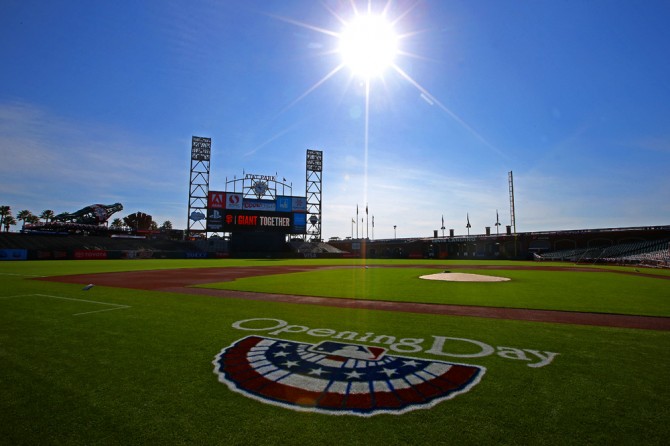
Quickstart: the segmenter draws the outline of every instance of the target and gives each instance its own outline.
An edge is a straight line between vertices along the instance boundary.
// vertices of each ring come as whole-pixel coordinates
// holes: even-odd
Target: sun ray
[[[365,115],[364,144],[364,185],[363,189],[364,193],[364,199],[367,204],[368,201],[368,165],[369,143],[369,120],[370,86],[370,81],[368,77],[365,86]]]
[[[282,21],[317,32],[334,37],[339,38],[340,34],[334,31],[312,25],[289,18],[270,14],[267,15],[281,21]]]
[[[500,150],[488,141],[482,136],[471,126],[443,104],[410,76],[398,66],[395,63],[392,67],[397,73],[412,85],[419,90],[419,91],[423,96],[431,101],[436,105],[481,142],[501,156],[507,159],[507,156]]]
[[[297,98],[290,103],[279,112],[280,115],[291,108],[315,90],[338,72],[344,68],[344,64],[340,64],[328,73],[320,80],[318,81]]]

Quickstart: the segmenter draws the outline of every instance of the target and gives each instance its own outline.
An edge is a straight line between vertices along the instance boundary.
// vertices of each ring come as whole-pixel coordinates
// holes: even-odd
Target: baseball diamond
[[[207,295],[218,297],[331,306],[405,312],[466,316],[574,324],[593,325],[658,330],[670,330],[670,318],[660,317],[578,312],[557,311],[454,305],[438,305],[418,303],[335,299],[313,296],[235,291],[192,287],[193,285],[217,282],[232,281],[240,278],[337,268],[333,266],[288,266],[280,267],[207,268],[108,273],[89,275],[74,275],[40,278],[38,280],[54,281],[83,284],[94,283],[107,286],[192,294]],[[603,273],[602,269],[583,267],[556,266],[492,265],[449,265],[451,269],[464,268],[478,270],[496,269],[501,270],[537,270],[565,272]],[[670,276],[656,275],[647,275],[638,272],[622,271],[617,274],[644,276],[660,280],[670,280]],[[431,268],[444,269],[440,265]]]

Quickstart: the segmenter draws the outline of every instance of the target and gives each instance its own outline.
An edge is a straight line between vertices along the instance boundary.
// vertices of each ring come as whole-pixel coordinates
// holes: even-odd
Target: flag
[[[372,226],[374,229],[374,214],[372,217]]]
[[[444,228],[444,218],[442,214],[442,225],[441,226],[443,230]]]
[[[497,209],[496,212],[496,226],[499,226],[500,225],[499,221],[499,217]]]
[[[467,221],[466,228],[471,228],[471,225],[469,219],[469,212],[467,215]]]
[[[356,222],[355,221],[352,217],[352,224]]]
[[[366,209],[365,210],[367,216],[368,214],[368,206],[366,203]]]

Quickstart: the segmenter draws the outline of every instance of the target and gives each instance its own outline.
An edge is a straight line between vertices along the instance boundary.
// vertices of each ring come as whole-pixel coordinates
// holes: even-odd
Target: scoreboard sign
[[[306,234],[306,201],[305,197],[278,196],[276,200],[262,200],[245,198],[239,193],[229,193],[217,191],[210,191],[208,195],[207,223],[206,227],[208,232],[235,232],[239,231],[250,232],[278,232],[288,234]]]
[[[295,219],[295,214],[291,213],[263,212],[242,211],[230,210],[222,213],[222,231],[227,232],[248,231],[267,232],[277,232],[293,234],[301,234],[305,232],[306,228],[306,224],[300,224],[300,218]],[[306,220],[303,217],[302,221]]]

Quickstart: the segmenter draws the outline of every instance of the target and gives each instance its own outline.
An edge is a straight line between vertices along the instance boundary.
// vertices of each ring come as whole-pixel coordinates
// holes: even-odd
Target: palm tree
[[[50,223],[48,222],[52,221],[55,216],[55,214],[53,210],[48,210],[44,210],[39,217],[45,220],[45,223]]]
[[[110,229],[120,230],[123,229],[124,224],[122,219],[118,218],[116,218],[111,222]]]
[[[22,229],[23,228],[25,228],[25,225],[27,221],[33,214],[28,210],[22,210],[17,214],[17,218],[19,221],[23,221]]]
[[[9,226],[12,225],[16,225],[17,223],[16,219],[13,216],[9,215],[7,216],[5,216],[4,219],[3,224],[6,232],[10,231],[9,230]]]
[[[2,205],[4,206],[0,206],[0,231],[1,231],[4,224],[6,218],[11,217],[11,210],[10,206]]]

